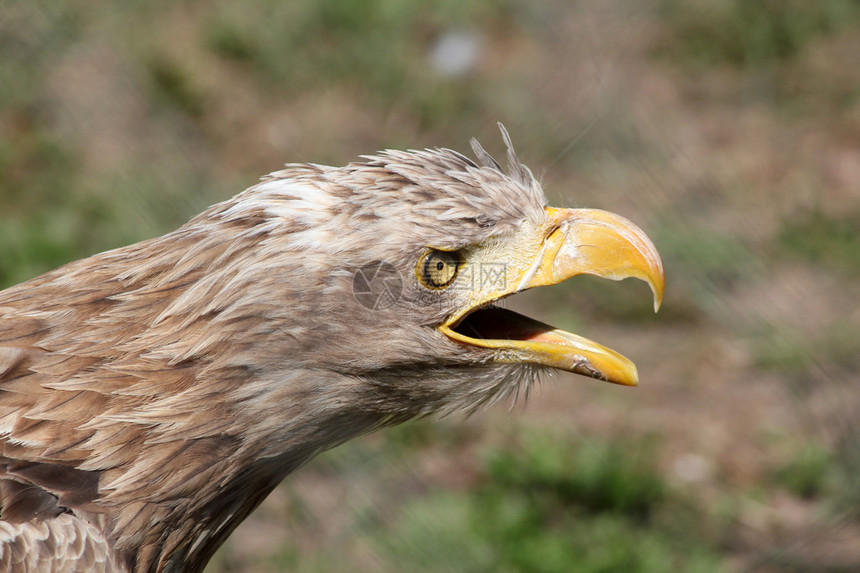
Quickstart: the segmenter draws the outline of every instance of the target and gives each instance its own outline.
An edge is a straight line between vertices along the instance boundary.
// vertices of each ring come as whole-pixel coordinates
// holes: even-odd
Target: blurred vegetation
[[[735,66],[759,66],[790,59],[801,53],[816,39],[853,26],[860,22],[860,3],[855,0],[833,0],[826,2],[808,2],[801,0],[765,0],[757,2],[734,0],[715,2],[664,0],[662,7],[663,16],[669,21],[673,35],[678,43],[674,52],[681,58],[699,61],[704,64],[727,64]]]
[[[432,486],[397,507],[395,512],[384,506],[370,507],[358,513],[362,540],[387,562],[382,570],[437,571],[484,571],[565,572],[574,564],[577,571],[591,572],[681,570],[695,572],[724,571],[706,510],[696,507],[688,495],[668,485],[654,460],[655,441],[649,440],[585,443],[577,437],[550,431],[528,431],[523,433],[516,444],[488,449],[482,453],[474,487],[466,491],[441,490]],[[323,554],[308,556],[288,543],[268,564],[275,570],[308,571],[330,570],[349,559],[349,552],[331,548]],[[396,444],[407,434],[429,435],[438,430],[424,422],[414,422],[392,432]],[[333,468],[347,472],[354,468],[355,458],[348,454],[327,456]],[[229,554],[221,554],[217,563],[230,570]],[[361,453],[372,458],[380,454],[366,448]]]
[[[834,466],[831,453],[825,448],[818,444],[806,444],[798,451],[794,457],[777,470],[774,477],[777,483],[788,489],[793,493],[804,498],[812,498],[822,495],[828,487],[834,487],[834,481],[839,478],[834,475]]]
[[[462,571],[569,571],[573,563],[578,572],[683,570],[688,571],[719,571],[719,556],[704,543],[691,546],[687,528],[694,524],[698,514],[668,487],[652,459],[653,443],[616,443],[586,444],[563,433],[526,433],[518,445],[486,453],[480,483],[472,493],[433,492],[403,508],[402,516],[394,523],[399,535],[379,535],[385,555],[391,555],[399,568],[417,571],[457,570]],[[459,539],[469,539],[468,545],[457,544],[459,552],[452,557],[448,549]],[[428,521],[439,527],[431,533],[426,529]]]
[[[663,254],[669,284],[662,311],[654,316],[645,285],[582,277],[519,299],[564,329],[589,330],[612,347],[617,339],[639,365],[644,387],[634,392],[557,378],[546,383],[563,389],[534,398],[527,410],[462,423],[421,421],[340,447],[291,477],[252,518],[217,556],[209,571],[684,571],[852,571],[860,568],[860,463],[856,401],[860,364],[860,243],[860,150],[859,1],[597,1],[318,1],[237,3],[222,1],[109,3],[87,0],[50,4],[13,0],[0,8],[0,286],[15,284],[73,259],[169,231],[206,206],[239,191],[288,160],[341,164],[384,147],[447,146],[464,151],[473,135],[495,154],[500,148],[495,121],[508,125],[521,156],[544,182],[551,204],[616,209],[645,228]],[[444,72],[433,59],[443,39],[455,34],[470,40],[475,60],[458,73]],[[562,408],[585,437],[574,439],[546,408]]]
[[[821,266],[834,273],[845,274],[848,279],[860,276],[860,249],[858,243],[858,229],[860,229],[860,213],[842,213],[838,219],[818,210],[812,210],[795,219],[786,223],[777,239],[777,248],[780,255],[790,257],[815,266]]]

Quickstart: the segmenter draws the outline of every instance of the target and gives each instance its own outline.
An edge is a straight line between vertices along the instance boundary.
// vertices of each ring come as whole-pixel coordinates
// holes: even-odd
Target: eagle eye
[[[435,289],[440,289],[448,286],[453,282],[457,275],[461,262],[456,253],[437,250],[431,250],[420,259],[416,270],[416,274],[421,284],[428,288]]]

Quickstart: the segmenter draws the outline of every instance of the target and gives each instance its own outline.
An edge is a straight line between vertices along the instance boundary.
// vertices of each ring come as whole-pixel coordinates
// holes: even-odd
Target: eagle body
[[[579,272],[644,278],[662,295],[662,270],[651,260],[632,264],[646,270],[567,270],[560,279],[549,266],[581,259],[570,239],[575,216],[547,207],[541,187],[517,159],[505,132],[510,164],[507,173],[474,141],[477,163],[451,150],[387,151],[343,167],[290,165],[228,201],[215,205],[169,234],[80,260],[0,292],[0,571],[200,571],[227,536],[283,478],[314,455],[361,434],[416,417],[474,409],[526,390],[543,367],[561,368],[616,382],[610,366],[627,367],[615,354],[604,360],[572,334],[502,311],[470,324],[471,334],[464,326],[476,309],[518,290],[557,282]],[[357,270],[383,263],[396,274],[398,291],[385,305],[369,306],[355,294]],[[505,285],[476,286],[478,266],[501,261],[510,275]],[[560,246],[554,254],[547,252],[552,240]],[[510,341],[498,335],[503,330],[515,334]]]

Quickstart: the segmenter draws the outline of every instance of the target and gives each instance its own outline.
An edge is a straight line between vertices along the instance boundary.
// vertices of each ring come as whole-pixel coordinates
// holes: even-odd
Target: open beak
[[[626,357],[593,341],[502,308],[487,307],[487,303],[526,289],[559,283],[579,274],[590,274],[614,280],[632,277],[646,281],[652,290],[655,312],[659,309],[663,295],[665,278],[661,259],[654,245],[643,231],[625,218],[605,211],[592,209],[563,209],[547,208],[547,220],[541,231],[545,238],[530,264],[517,271],[505,292],[493,292],[489,299],[477,299],[474,305],[452,316],[438,329],[450,338],[463,344],[494,349],[497,362],[530,363],[566,370],[622,385],[638,385],[638,375],[635,365]]]

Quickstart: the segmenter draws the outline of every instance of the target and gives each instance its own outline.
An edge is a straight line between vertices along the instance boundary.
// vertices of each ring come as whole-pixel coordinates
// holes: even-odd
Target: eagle
[[[501,301],[509,295],[586,273],[614,280],[633,277],[649,283],[657,311],[665,289],[662,259],[646,234],[627,219],[603,210],[548,207],[541,184],[517,157],[507,131],[500,125],[508,156],[505,170],[473,139],[474,160],[447,148],[378,152],[341,167],[291,163],[231,199],[214,205],[169,234],[79,260],[0,292],[0,568],[4,571],[83,571],[146,572],[201,571],[218,547],[283,478],[320,452],[368,432],[420,417],[472,411],[528,391],[543,370],[559,369],[622,385],[637,385],[636,367],[626,357],[593,341],[506,309]]]

